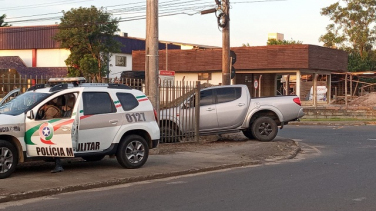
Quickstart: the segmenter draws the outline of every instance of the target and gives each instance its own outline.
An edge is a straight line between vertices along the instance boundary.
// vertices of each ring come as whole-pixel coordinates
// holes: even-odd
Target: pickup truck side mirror
[[[187,109],[191,107],[190,106],[189,102],[184,102],[186,103],[183,103],[181,108],[183,109]]]
[[[30,119],[34,119],[35,117],[33,111],[34,110],[29,110],[28,112],[27,110],[26,117]]]

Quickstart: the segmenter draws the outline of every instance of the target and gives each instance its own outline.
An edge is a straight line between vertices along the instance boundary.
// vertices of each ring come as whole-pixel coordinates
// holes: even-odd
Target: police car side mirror
[[[27,110],[26,117],[29,119],[34,119],[35,118],[34,115],[33,110],[29,110],[28,112]]]

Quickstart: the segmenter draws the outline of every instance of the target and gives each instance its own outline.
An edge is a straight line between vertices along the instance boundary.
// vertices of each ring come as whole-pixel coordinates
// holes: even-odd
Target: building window
[[[198,73],[198,80],[211,80],[212,76],[211,78],[211,73]]]
[[[116,61],[115,62],[115,66],[121,66],[125,67],[126,65],[126,56],[120,56],[116,55],[115,57]]]

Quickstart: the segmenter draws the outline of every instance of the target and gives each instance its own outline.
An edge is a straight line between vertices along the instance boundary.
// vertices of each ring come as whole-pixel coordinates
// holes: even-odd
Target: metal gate
[[[160,107],[159,116],[160,120],[159,122],[161,133],[161,143],[168,143],[184,141],[198,141],[199,113],[199,106],[199,96],[198,98],[200,87],[200,82],[184,82],[180,81],[174,82],[170,81],[160,82]]]

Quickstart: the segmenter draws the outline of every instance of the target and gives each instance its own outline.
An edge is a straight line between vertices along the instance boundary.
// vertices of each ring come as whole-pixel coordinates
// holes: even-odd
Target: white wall
[[[181,81],[185,75],[184,81],[198,81],[198,73],[175,73],[175,81]],[[209,83],[215,85],[219,85],[217,84],[222,83],[222,73],[218,72],[214,73],[212,73],[212,80],[209,80]],[[203,83],[207,83],[207,80],[200,80],[201,84]]]
[[[70,51],[66,49],[38,49],[37,52],[37,64],[36,62],[37,67],[66,67],[65,61],[68,57],[70,55]]]
[[[27,67],[32,67],[32,50],[0,50],[0,56],[19,56],[24,62]]]
[[[109,77],[111,78],[120,77],[122,71],[131,71],[132,69],[132,56],[131,54],[113,53],[110,59],[109,65],[110,63],[110,72]],[[125,56],[126,58],[126,66],[117,66],[115,65],[116,63],[115,59],[117,55],[120,56]]]

